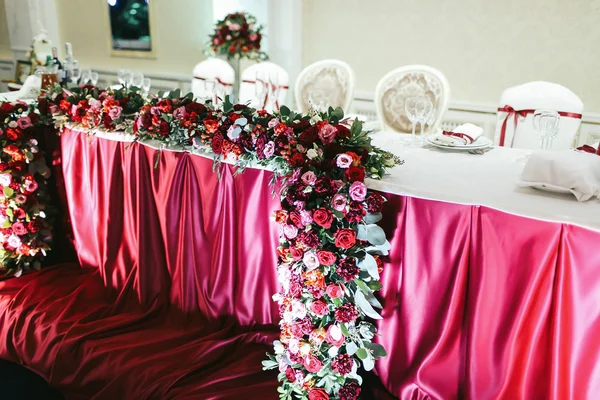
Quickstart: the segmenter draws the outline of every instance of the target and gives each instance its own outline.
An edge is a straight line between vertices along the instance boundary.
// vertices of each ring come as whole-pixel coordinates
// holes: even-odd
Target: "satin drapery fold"
[[[61,136],[65,182],[75,245],[82,268],[73,264],[57,266],[16,279],[0,282],[0,357],[22,363],[42,375],[71,398],[276,399],[276,375],[262,372],[260,363],[277,335],[277,308],[271,297],[277,290],[275,248],[278,242],[278,228],[269,218],[279,205],[268,186],[271,172],[249,169],[237,177],[232,166],[223,165],[221,181],[211,169],[211,159],[96,138],[68,131]],[[525,218],[486,208],[389,195],[382,222],[392,246],[382,277],[383,320],[377,322],[388,357],[379,360],[375,370],[385,389],[371,377],[365,381],[365,399],[593,399],[600,390],[600,325],[600,253],[594,250],[600,240],[600,233],[574,226]]]

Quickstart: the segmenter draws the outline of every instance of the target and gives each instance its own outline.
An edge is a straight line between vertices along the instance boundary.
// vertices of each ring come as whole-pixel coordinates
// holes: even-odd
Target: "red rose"
[[[334,236],[335,242],[336,247],[340,248],[349,249],[355,245],[356,241],[356,233],[352,230],[347,228],[343,228],[336,231]]]
[[[207,133],[211,134],[216,132],[218,128],[218,124],[219,126],[218,120],[214,119],[205,119],[204,122],[204,124],[206,128]],[[219,154],[221,153],[216,153]]]
[[[336,357],[332,362],[331,367],[332,365],[332,370],[342,375],[346,375],[352,371],[353,363],[352,357],[347,354],[341,354]]]
[[[344,125],[340,124],[339,124],[335,126],[337,131],[336,135],[338,139],[339,138],[349,138],[351,134],[350,130]]]
[[[326,292],[329,297],[333,299],[339,298],[343,297],[344,293],[343,289],[339,285],[335,284],[329,284],[326,289]]]
[[[223,139],[222,134],[218,133],[213,136],[211,146],[212,144],[212,152],[215,154],[222,154],[222,147]],[[205,119],[205,123],[206,125],[206,121]]]
[[[313,313],[321,317],[326,316],[329,312],[329,308],[327,304],[323,301],[321,300],[317,300],[311,303],[310,309]]]
[[[323,250],[317,252],[317,256],[319,260],[319,263],[326,266],[330,266],[334,264],[337,258],[335,254],[329,251]]]
[[[347,179],[351,182],[353,182],[358,181],[363,182],[365,178],[365,172],[363,168],[354,166],[352,166],[346,170],[345,175]]]
[[[194,112],[198,115],[201,115],[206,113],[207,112],[207,108],[203,104],[195,102],[193,102],[186,105],[185,108],[188,113]]]
[[[309,400],[329,400],[329,396],[326,391],[322,388],[312,388],[309,392],[308,394]]]
[[[303,258],[304,252],[296,247],[290,247],[289,250],[290,254],[292,257],[294,261],[297,261]]]
[[[322,369],[323,365],[322,363],[317,357],[309,355],[304,360],[304,365],[307,370],[308,371],[312,373],[317,373]]]
[[[164,113],[170,113],[173,111],[173,107],[171,101],[167,99],[163,99],[165,100],[162,100],[157,103],[157,107]]]
[[[359,314],[358,310],[356,308],[353,304],[349,303],[344,303],[342,306],[336,307],[334,315],[335,315],[335,318],[338,322],[347,323],[355,321]]]
[[[314,143],[319,139],[317,126],[313,125],[308,128],[300,134],[298,138],[298,142],[303,145],[306,146],[312,145]]]
[[[331,227],[333,220],[333,215],[331,211],[325,208],[320,208],[316,210],[315,209],[313,216],[313,218],[316,224],[320,225],[322,227],[327,229],[331,228]]]
[[[361,392],[361,389],[357,382],[351,382],[339,389],[338,395],[340,400],[357,400]]]
[[[5,114],[13,113],[14,107],[11,103],[7,102],[4,102],[0,107],[0,113]]]
[[[293,225],[294,225],[299,228],[303,228],[304,226],[302,223],[302,219],[300,213],[297,211],[293,211],[289,214],[289,218]]]
[[[65,112],[68,112],[71,108],[71,103],[65,100],[61,100],[59,104],[60,109]]]
[[[165,137],[168,136],[170,129],[169,130],[169,125],[165,120],[161,121],[159,131],[161,136]]]
[[[292,368],[288,366],[286,370],[286,377],[288,381],[292,383],[296,381],[296,374],[293,368]]]
[[[7,128],[6,131],[6,135],[9,140],[14,141],[18,140],[21,132],[18,128],[16,129],[11,128]]]

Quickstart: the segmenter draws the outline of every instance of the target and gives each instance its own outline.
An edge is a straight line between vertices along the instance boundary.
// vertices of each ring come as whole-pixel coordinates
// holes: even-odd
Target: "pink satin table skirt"
[[[223,165],[221,181],[212,170],[212,161],[207,158],[65,132],[61,138],[63,170],[75,246],[81,266],[58,266],[20,278],[0,282],[0,357],[22,362],[61,389],[73,387],[70,398],[103,398],[125,392],[132,398],[185,398],[238,399],[277,399],[275,375],[261,372],[260,360],[277,334],[278,312],[271,296],[277,291],[276,264],[277,226],[270,218],[280,203],[268,187],[271,172],[250,169],[235,177],[233,166]],[[392,247],[383,271],[383,320],[379,321],[380,340],[389,354],[376,365],[377,379],[367,379],[365,399],[596,399],[600,390],[600,255],[600,233],[571,225],[528,219],[487,208],[390,195],[382,219]],[[113,384],[95,397],[91,394],[107,379]],[[193,397],[189,394],[211,393],[209,397]]]

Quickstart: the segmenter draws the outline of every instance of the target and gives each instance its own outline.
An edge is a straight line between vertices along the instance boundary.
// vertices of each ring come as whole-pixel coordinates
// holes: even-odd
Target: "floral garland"
[[[50,219],[53,213],[46,190],[46,178],[50,176],[50,171],[38,146],[36,135],[38,128],[39,116],[34,112],[34,108],[22,103],[0,102],[0,145],[2,149],[0,159],[0,276],[19,276],[25,271],[41,268],[41,262],[50,248],[52,239]]]
[[[387,169],[402,162],[395,156],[372,146],[369,137],[358,120],[349,127],[340,108],[301,116],[283,105],[277,115],[224,100],[223,109],[215,109],[210,102],[203,104],[194,101],[191,95],[180,97],[178,92],[169,96],[150,99],[137,113],[128,115],[123,122],[139,140],[152,139],[171,145],[182,146],[191,152],[213,154],[216,165],[225,160],[233,161],[240,171],[252,163],[270,167],[282,181],[281,199],[282,209],[276,212],[275,219],[281,226],[281,237],[278,249],[278,277],[283,289],[273,297],[280,309],[280,339],[274,343],[275,351],[263,364],[265,369],[279,368],[280,398],[319,400],[335,399],[350,400],[357,399],[361,391],[362,379],[358,372],[359,368],[371,371],[376,360],[386,354],[382,346],[372,342],[377,328],[366,319],[381,319],[375,308],[382,308],[373,293],[381,288],[379,279],[383,264],[379,256],[386,256],[390,247],[383,230],[377,225],[386,198],[367,189],[364,183],[366,177],[381,179]],[[94,91],[65,99],[49,94],[54,119],[78,122],[80,115],[77,111],[81,102],[93,103]],[[68,102],[69,107],[56,107],[56,100]]]
[[[262,31],[263,27],[256,22],[256,18],[248,13],[240,12],[229,14],[223,19],[217,22],[214,32],[210,36],[209,47],[214,54],[225,56],[229,60],[236,58],[246,58],[254,60],[264,60],[268,58],[266,54],[261,51],[261,47]]]

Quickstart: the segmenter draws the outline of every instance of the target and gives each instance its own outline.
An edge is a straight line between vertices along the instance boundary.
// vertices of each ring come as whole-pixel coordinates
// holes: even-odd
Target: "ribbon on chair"
[[[515,133],[513,136],[511,143],[511,147],[512,147],[516,133],[517,126],[519,121],[519,117],[525,118],[529,114],[535,113],[535,109],[516,110],[512,107],[508,105],[505,106],[497,109],[498,112],[503,112],[508,113],[502,124],[500,137],[499,142],[499,146],[504,146],[505,142],[507,123],[512,116],[514,123],[514,129]],[[569,118],[582,119],[582,114],[575,113],[569,112],[558,112],[560,116]]]
[[[217,83],[223,86],[233,86],[233,84],[222,81],[219,77],[215,77],[214,80]],[[196,79],[204,81],[211,80],[208,78],[198,76],[194,76],[194,79]],[[218,104],[218,96],[215,96],[215,104]]]
[[[275,84],[271,83],[271,88],[272,90],[277,88],[282,89],[287,89],[290,87],[286,85],[282,85],[276,86]],[[267,105],[269,97],[269,91],[267,91],[262,108],[265,109]],[[242,82],[256,85],[257,80],[252,80],[244,79]],[[275,99],[275,106],[278,111],[279,107],[278,99]],[[259,80],[261,82],[269,84],[266,82]]]

